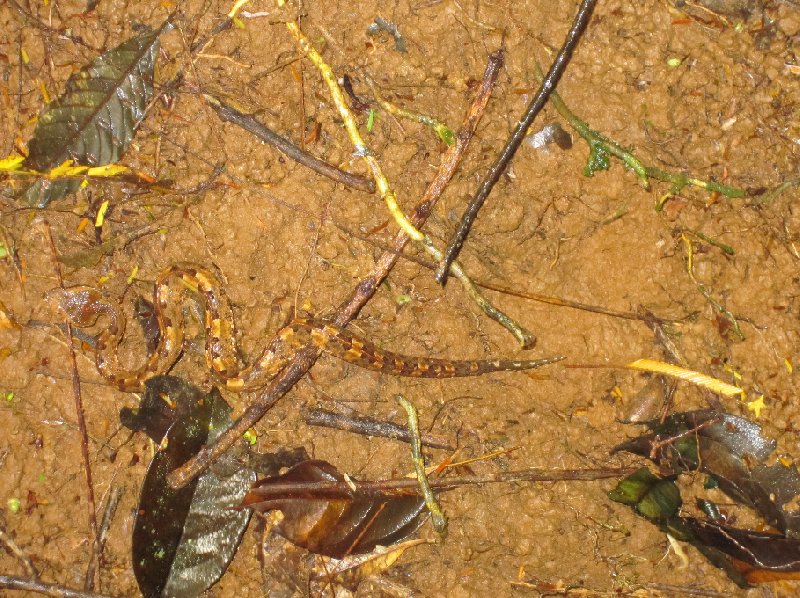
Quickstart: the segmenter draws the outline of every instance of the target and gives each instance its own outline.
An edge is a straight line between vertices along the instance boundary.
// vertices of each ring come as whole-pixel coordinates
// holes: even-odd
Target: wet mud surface
[[[689,367],[740,385],[749,396],[720,398],[725,410],[755,417],[747,402],[765,396],[758,421],[788,459],[798,458],[797,436],[800,329],[800,216],[795,188],[764,202],[762,193],[797,177],[800,136],[798,39],[800,12],[791,2],[755,6],[747,19],[729,7],[609,0],[600,4],[558,90],[575,113],[653,167],[737,186],[751,194],[736,200],[690,187],[655,210],[670,185],[654,181],[648,191],[619,161],[590,178],[582,174],[589,149],[574,133],[572,149],[523,147],[488,199],[460,258],[473,278],[514,289],[673,321],[667,328]],[[50,226],[58,254],[85,256],[99,243],[92,226],[80,226],[106,198],[110,203],[100,240],[120,239],[112,251],[61,269],[66,283],[97,286],[130,306],[136,295],[150,295],[157,274],[174,263],[197,263],[218,273],[233,304],[242,355],[258,355],[294,304],[326,317],[368,271],[397,230],[380,198],[315,175],[217,116],[200,94],[217,94],[332,164],[365,175],[317,69],[302,57],[282,23],[288,16],[264,1],[244,8],[257,15],[217,35],[198,57],[188,48],[224,18],[230,3],[190,0],[163,43],[155,81],[162,84],[184,69],[183,83],[155,101],[123,163],[170,184],[156,190],[107,182],[34,211],[2,197],[2,232],[19,253],[21,281],[9,258],[0,261],[0,301],[18,326],[0,329],[0,524],[47,581],[82,588],[92,541],[87,524],[87,496],[62,317],[46,297],[58,284],[43,227]],[[566,355],[567,361],[529,373],[497,373],[474,379],[418,380],[366,372],[324,354],[305,377],[258,425],[258,451],[299,445],[354,477],[374,479],[405,475],[412,467],[406,444],[306,426],[303,411],[342,403],[368,416],[405,423],[394,397],[400,392],[419,408],[422,428],[458,445],[457,462],[500,451],[500,455],[463,468],[481,472],[538,467],[560,469],[636,466],[639,460],[609,450],[642,429],[621,422],[635,407],[648,377],[620,367],[638,358],[665,359],[661,346],[647,323],[486,291],[492,301],[538,336],[536,348],[523,352],[508,333],[482,314],[455,280],[437,286],[428,268],[403,259],[349,328],[389,351],[453,359]],[[683,595],[673,588],[700,588],[725,595],[760,595],[761,590],[740,590],[690,546],[685,564],[658,529],[607,497],[616,481],[484,485],[442,495],[450,530],[446,541],[409,550],[384,576],[422,596],[538,595],[548,583],[615,595]],[[459,127],[490,53],[503,47],[506,64],[469,151],[424,229],[441,246],[535,90],[535,62],[550,63],[546,48],[560,46],[576,7],[575,1],[471,2],[304,3],[301,26],[339,76],[349,74],[359,97],[371,98],[367,75],[392,102]],[[101,2],[88,13],[84,2],[0,5],[0,147],[6,156],[31,136],[44,87],[55,97],[72,71],[147,25],[158,26],[173,8],[173,2]],[[130,560],[130,534],[138,490],[153,449],[147,438],[120,428],[118,410],[137,405],[137,397],[104,384],[86,347],[77,350],[97,508],[114,486],[125,490],[101,560],[99,590],[114,595],[136,595]],[[378,111],[370,134],[365,113],[356,114],[366,141],[394,187],[402,208],[412,210],[446,149],[429,128]],[[271,595],[259,566],[260,529],[254,520],[230,570],[210,594],[219,597]],[[197,329],[172,373],[207,387],[211,383]],[[708,406],[703,392],[681,383],[673,400],[675,412]],[[366,34],[376,15],[396,23],[408,49],[400,53],[389,34]],[[145,360],[144,341],[134,327],[121,349],[127,364]],[[18,557],[3,549],[0,573],[26,575]],[[738,339],[730,319],[703,296],[698,286],[737,320],[744,338]],[[549,105],[534,125],[565,123]],[[796,582],[770,584],[773,595],[795,595]],[[716,493],[744,523],[759,522]],[[691,244],[694,281],[687,271],[687,243]],[[449,456],[445,451],[428,451],[430,463]],[[67,28],[83,45],[56,34]],[[732,247],[732,255],[704,238]],[[411,245],[405,253],[425,257]]]

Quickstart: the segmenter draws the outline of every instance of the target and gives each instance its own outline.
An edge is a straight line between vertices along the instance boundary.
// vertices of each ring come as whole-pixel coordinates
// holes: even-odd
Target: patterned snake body
[[[134,370],[126,370],[119,361],[118,347],[124,336],[126,320],[119,306],[108,300],[96,289],[89,287],[72,287],[60,292],[58,304],[76,327],[91,327],[100,315],[108,316],[110,323],[96,336],[95,357],[97,369],[104,378],[124,392],[143,392],[145,380],[169,371],[180,356],[184,340],[184,319],[182,305],[189,294],[200,294],[205,308],[205,353],[208,366],[218,381],[234,392],[253,390],[264,386],[282,370],[297,350],[311,342],[320,350],[360,367],[397,376],[429,378],[449,378],[481,375],[489,372],[525,370],[560,361],[564,357],[552,357],[535,360],[452,360],[422,357],[410,357],[383,350],[371,343],[327,322],[311,317],[297,317],[279,331],[255,362],[251,366],[241,367],[237,355],[232,310],[217,278],[213,273],[193,266],[173,266],[159,275],[155,286],[153,307],[160,334],[156,348],[149,355],[144,365]]]

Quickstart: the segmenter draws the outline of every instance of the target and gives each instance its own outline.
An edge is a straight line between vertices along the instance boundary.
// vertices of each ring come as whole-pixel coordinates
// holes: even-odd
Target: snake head
[[[65,314],[73,325],[83,328],[93,326],[100,315],[104,314],[114,316],[115,312],[114,306],[96,289],[84,286],[77,286],[63,289],[59,288],[49,292],[46,298],[47,302],[53,304]]]

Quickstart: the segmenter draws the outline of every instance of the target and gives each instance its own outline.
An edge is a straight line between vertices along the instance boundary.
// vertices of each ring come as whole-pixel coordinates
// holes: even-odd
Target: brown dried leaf
[[[732,567],[741,574],[748,583],[753,584],[781,580],[800,579],[800,540],[788,538],[781,534],[759,532],[745,529],[739,529],[721,525],[712,521],[705,521],[693,518],[683,518],[682,522],[693,534],[695,544],[700,543],[707,547],[712,547],[728,556]]]
[[[288,540],[312,552],[340,559],[348,555],[368,552],[378,545],[390,545],[406,538],[420,527],[427,513],[423,498],[416,496],[378,496],[353,493],[349,496],[332,498],[321,491],[326,484],[345,481],[345,477],[329,463],[317,460],[309,460],[298,464],[281,475],[268,478],[257,483],[241,503],[260,512],[279,510],[284,514],[283,520],[276,526],[276,531]],[[285,485],[293,483],[319,482],[320,491],[308,490],[297,492],[289,489],[278,495],[271,494],[265,501],[263,489],[273,484]]]

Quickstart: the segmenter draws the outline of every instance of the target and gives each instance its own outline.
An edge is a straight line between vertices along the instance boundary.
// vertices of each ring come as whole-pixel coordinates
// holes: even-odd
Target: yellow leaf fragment
[[[20,54],[22,61],[24,65],[28,65],[30,62],[30,58],[25,48],[24,47],[20,49]]]
[[[787,371],[790,375],[793,374],[793,370],[794,368],[792,360],[790,356],[789,358],[785,358],[784,362],[786,367]]]
[[[131,285],[134,281],[135,280],[139,270],[138,264],[133,266],[132,270],[126,281],[128,285]]]
[[[109,200],[104,200],[101,204],[98,210],[95,221],[95,228],[102,228],[104,221],[109,205]]]
[[[763,395],[759,395],[757,399],[746,403],[747,409],[752,412],[757,419],[760,418],[761,412],[765,407]]]
[[[250,428],[244,433],[243,438],[247,442],[248,446],[255,446],[258,441],[258,436],[255,428]]]
[[[728,372],[733,376],[736,381],[740,381],[742,378],[741,374],[730,365],[730,364],[727,363],[723,365],[723,369],[727,372]]]
[[[657,373],[673,377],[690,382],[696,385],[706,388],[723,395],[730,396],[743,393],[742,389],[702,373],[684,368],[660,361],[647,359],[640,359],[630,363],[626,367],[633,369]]]
[[[7,172],[19,170],[22,164],[25,159],[24,157],[16,154],[12,154],[7,157],[0,160],[0,171],[5,171]]]
[[[73,166],[73,160],[67,160],[58,166],[50,170],[46,175],[50,178],[54,178],[68,176],[73,176],[76,167]]]
[[[40,79],[38,79],[39,88],[43,99],[44,103],[50,103],[51,98],[44,82]]]
[[[129,169],[125,166],[117,164],[109,164],[101,166],[92,167],[87,170],[86,174],[95,177],[111,177],[128,171]]]

